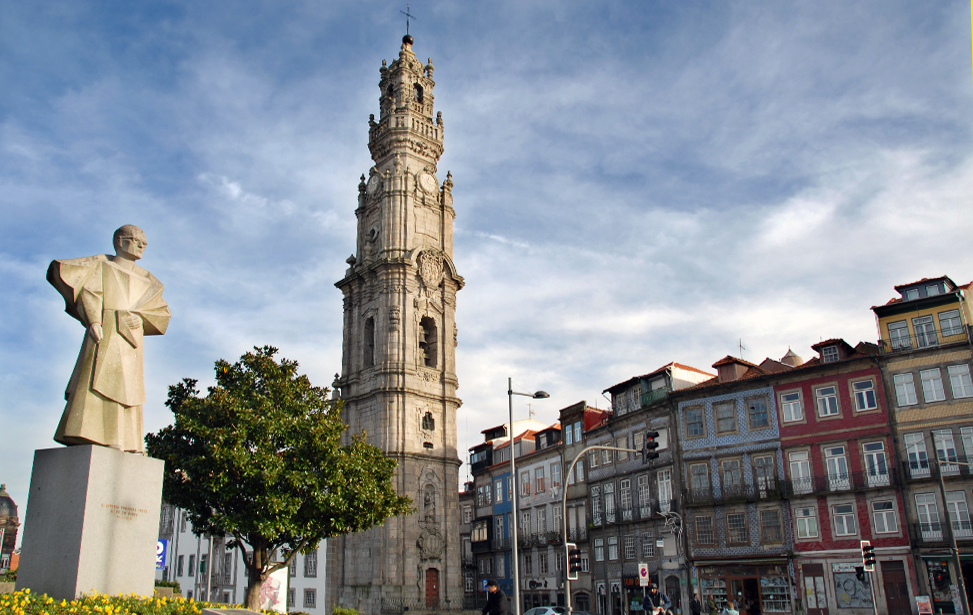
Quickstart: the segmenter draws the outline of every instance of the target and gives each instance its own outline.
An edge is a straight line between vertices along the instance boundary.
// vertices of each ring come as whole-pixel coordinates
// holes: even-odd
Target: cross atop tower
[[[407,17],[406,21],[407,31],[407,36],[409,35],[409,31],[410,19],[415,20],[416,18],[415,16],[411,15],[410,10],[410,6],[411,5],[407,4],[407,11],[404,12],[400,10],[400,12]]]

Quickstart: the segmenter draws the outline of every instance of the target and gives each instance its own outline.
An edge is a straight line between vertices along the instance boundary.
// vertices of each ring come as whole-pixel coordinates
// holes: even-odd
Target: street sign
[[[488,587],[487,585],[488,581],[487,579],[483,579],[482,582],[482,591],[484,591],[484,592],[488,591]]]
[[[638,563],[639,571],[639,583],[641,587],[647,587],[649,584],[649,572],[647,563]]]
[[[159,539],[157,543],[156,562],[156,569],[161,570],[165,568],[165,564],[167,551],[168,541],[167,539]]]

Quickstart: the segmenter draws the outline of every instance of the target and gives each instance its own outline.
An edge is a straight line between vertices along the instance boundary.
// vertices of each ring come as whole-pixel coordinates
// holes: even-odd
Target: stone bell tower
[[[455,319],[456,293],[464,284],[452,261],[453,231],[452,181],[449,173],[441,184],[435,173],[443,148],[443,119],[434,109],[433,63],[421,64],[412,51],[413,37],[406,35],[397,59],[380,67],[380,118],[369,117],[369,148],[375,164],[359,183],[357,253],[349,258],[344,278],[335,284],[344,294],[343,372],[336,383],[345,402],[344,417],[352,433],[367,431],[368,440],[397,461],[396,490],[412,499],[417,513],[389,519],[382,527],[329,540],[328,603],[377,615],[383,610],[461,608],[463,595],[460,555],[456,413],[461,403],[456,394],[455,348],[458,340]]]

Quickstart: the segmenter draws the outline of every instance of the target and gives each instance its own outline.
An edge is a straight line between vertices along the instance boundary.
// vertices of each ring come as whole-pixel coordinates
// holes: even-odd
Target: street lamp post
[[[513,404],[512,399],[514,395],[519,395],[539,399],[550,398],[549,394],[544,391],[538,391],[532,394],[512,391],[512,379],[508,377],[508,402],[509,422],[508,435],[510,447],[510,464],[513,486],[512,511],[511,515],[512,523],[512,540],[514,595],[514,608],[513,615],[520,615],[520,596],[518,534],[518,527],[517,520],[519,512],[517,506],[518,490],[514,443],[513,424]]]

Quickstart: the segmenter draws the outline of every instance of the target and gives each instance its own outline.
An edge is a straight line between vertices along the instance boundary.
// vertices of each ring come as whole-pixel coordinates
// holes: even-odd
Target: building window
[[[710,545],[715,544],[715,535],[713,525],[713,516],[695,516],[695,525],[696,543],[703,545]]]
[[[896,515],[893,501],[876,501],[871,503],[873,518],[873,530],[877,533],[895,533],[898,531]]]
[[[825,363],[837,362],[839,359],[839,355],[838,351],[837,346],[827,346],[822,349],[822,362]]]
[[[520,534],[527,534],[531,533],[531,514],[529,510],[521,512],[520,526],[519,530]]]
[[[633,444],[632,448],[637,451],[642,451],[644,443],[644,433],[640,431],[633,434]]]
[[[781,523],[780,511],[775,509],[763,510],[759,511],[759,515],[761,538],[761,543],[781,543],[783,540],[783,535]]]
[[[581,571],[586,573],[590,571],[588,553],[582,550],[581,557]]]
[[[590,493],[592,508],[592,521],[594,525],[601,525],[602,506],[601,505],[601,491],[599,486],[591,486]]]
[[[504,554],[501,554],[496,557],[495,564],[496,575],[500,578],[506,578],[506,571],[505,567],[506,561]]]
[[[190,554],[188,561],[188,568],[187,572],[189,577],[195,577],[195,570],[196,566],[195,555]]]
[[[426,431],[435,431],[435,421],[431,412],[427,412],[423,415],[422,422],[422,429]]]
[[[716,430],[718,434],[736,432],[737,428],[735,404],[730,403],[726,404],[721,404],[714,406],[714,410],[716,419]]]
[[[957,538],[968,538],[973,537],[965,492],[961,491],[946,492],[946,501],[948,517],[954,534]]]
[[[536,508],[537,530],[537,534],[543,535],[547,533],[546,508]]]
[[[801,396],[800,392],[794,392],[790,393],[785,393],[781,395],[781,403],[783,418],[784,422],[803,421],[803,413],[801,401]]]
[[[636,558],[635,535],[626,535],[623,540],[624,552],[624,559],[632,560]]]
[[[973,427],[961,427],[961,438],[962,440],[967,462],[973,464]]]
[[[940,322],[940,330],[943,337],[963,334],[963,329],[958,309],[939,313],[938,317]]]
[[[973,397],[973,382],[971,378],[969,366],[965,364],[953,365],[947,368],[950,380],[952,393],[954,399],[959,398]]]
[[[874,387],[874,383],[870,380],[866,380],[853,383],[853,387],[856,404],[856,409],[859,411],[872,410],[877,408],[877,402]]]
[[[525,471],[521,473],[520,480],[520,496],[529,496],[531,491],[530,490],[530,475],[529,471]]]
[[[619,481],[619,490],[620,506],[623,513],[623,520],[631,520],[632,500],[632,495],[631,480],[626,478]]]
[[[809,458],[809,453],[806,451],[795,451],[788,454],[789,459],[790,477],[793,489],[795,494],[801,494],[810,493],[813,488]]]
[[[920,376],[924,397],[925,403],[944,401],[945,397],[943,383],[941,377],[941,370],[938,368],[920,371]]]
[[[612,463],[613,454],[611,450],[601,450],[601,462],[604,467]],[[610,442],[606,443],[610,446]]]
[[[582,441],[582,423],[579,421],[574,424],[574,438],[576,443],[580,444]]]
[[[552,507],[553,530],[557,532],[562,532],[562,511],[561,507],[556,505]]]
[[[589,466],[593,469],[598,467],[598,454],[599,454],[597,450],[592,450],[594,451],[589,451],[588,455],[589,459]]]
[[[722,484],[725,495],[739,492],[742,486],[742,479],[741,464],[739,459],[721,460],[722,476]]]
[[[913,329],[915,333],[917,347],[922,348],[935,346],[939,345],[933,317],[931,315],[914,318],[912,319]]]
[[[585,478],[584,477],[584,460],[578,458],[576,468],[576,478],[577,482],[584,482]]]
[[[435,368],[437,365],[437,330],[435,321],[429,317],[423,317],[420,321],[420,332],[419,347],[421,360],[425,366]]]
[[[818,388],[815,391],[816,403],[819,416],[824,417],[839,415],[839,411],[836,387],[832,386]]]
[[[669,512],[671,507],[671,503],[673,498],[672,489],[671,470],[660,470],[656,475],[658,487],[660,511],[664,513]]]
[[[494,540],[497,541],[504,538],[504,515],[498,515],[494,517]]]
[[[493,574],[493,559],[491,555],[486,557],[482,557],[478,559],[478,570],[480,575],[484,576],[488,576]]]
[[[641,533],[641,556],[644,558],[654,557],[654,543],[653,534],[648,532]]]
[[[606,522],[610,523],[614,523],[616,519],[615,512],[615,506],[614,483],[606,483],[603,487],[603,491],[605,506],[605,512]]]
[[[524,570],[524,574],[529,575],[533,575],[533,565],[532,554],[528,553],[523,556]]]
[[[703,417],[703,407],[696,407],[685,410],[687,438],[696,438],[705,436],[705,425]]]
[[[641,517],[644,518],[651,516],[650,491],[648,481],[648,476],[643,474],[637,477],[637,483],[638,503]]]
[[[955,474],[959,474],[959,467],[956,463],[958,459],[953,436],[950,429],[933,430],[934,440],[934,444],[942,473],[946,475]]]
[[[730,513],[726,515],[727,535],[727,540],[728,544],[747,544],[747,532],[746,513]]]
[[[296,588],[288,588],[287,607],[296,607],[296,597],[295,599],[296,592]]]
[[[467,524],[471,523],[472,519],[472,506],[468,505],[464,505],[462,511],[462,515],[463,523]]]
[[[710,493],[709,471],[709,465],[705,463],[691,464],[689,468],[690,474],[690,484],[692,492],[701,495]]]
[[[514,477],[512,476],[508,476],[504,479],[506,483],[506,495],[507,501],[512,501],[514,493],[513,489]],[[496,496],[499,504],[502,499],[502,493],[498,491]]]
[[[297,575],[297,559],[296,554],[291,560],[289,566],[289,576],[294,579]]]
[[[855,516],[855,508],[854,504],[842,504],[833,506],[834,528],[834,532],[836,536],[844,536],[855,535],[857,532],[857,526]]]
[[[375,327],[374,318],[366,318],[364,330],[364,353],[363,362],[365,367],[369,367],[374,365]]]
[[[316,608],[316,589],[304,589],[304,608]]]
[[[177,576],[184,576],[184,555],[179,555],[177,558]]]
[[[466,573],[464,576],[464,593],[467,595],[473,595],[475,592],[475,583],[474,578],[472,574]]]
[[[890,344],[893,350],[900,350],[912,348],[907,323],[903,320],[887,324],[890,340]]]
[[[569,446],[573,444],[573,432],[570,425],[565,431],[565,446]]]
[[[536,493],[541,494],[545,492],[545,482],[544,467],[539,467],[535,469],[535,485]]]
[[[481,542],[489,540],[488,520],[481,520],[473,523],[471,530],[471,542]]]
[[[889,475],[886,454],[884,450],[884,443],[880,441],[878,442],[870,442],[862,444],[865,464],[866,474],[869,486],[883,486],[889,484]]]
[[[926,285],[926,296],[934,296],[940,294],[940,290],[938,285]]]
[[[542,552],[538,554],[538,574],[545,575],[549,573],[549,562],[548,553]]]
[[[307,577],[312,578],[317,576],[317,551],[314,551],[305,555],[304,562],[304,576]]]
[[[769,427],[770,425],[767,403],[767,399],[763,397],[748,400],[749,421],[751,429],[757,429]]]
[[[596,562],[600,562],[604,561],[604,539],[600,538],[596,538],[594,541],[594,554]]]
[[[904,435],[909,466],[911,476],[929,476],[929,466],[924,437],[923,433],[909,433]]]
[[[912,373],[898,374],[893,376],[893,380],[896,393],[897,403],[898,406],[907,406],[917,404],[917,398]]]
[[[915,300],[919,298],[919,293],[918,289],[910,289],[906,291],[906,299],[907,301],[911,300]]]
[[[799,507],[795,508],[795,514],[797,534],[799,539],[818,538],[818,526],[816,508],[812,506],[806,507]]]
[[[846,489],[850,489],[850,477],[845,447],[843,446],[825,447],[825,458],[828,475],[829,487],[831,491]]]
[[[610,536],[607,538],[608,548],[608,559],[613,561],[618,559],[618,536]]]
[[[617,448],[628,448],[628,435],[621,437],[617,438],[615,444]],[[617,451],[617,458],[618,462],[623,462],[628,460],[629,453],[625,451]]]
[[[928,540],[933,539],[938,540],[942,540],[942,532],[936,499],[934,494],[930,493],[915,494],[916,508],[919,521],[920,531],[922,538]]]

